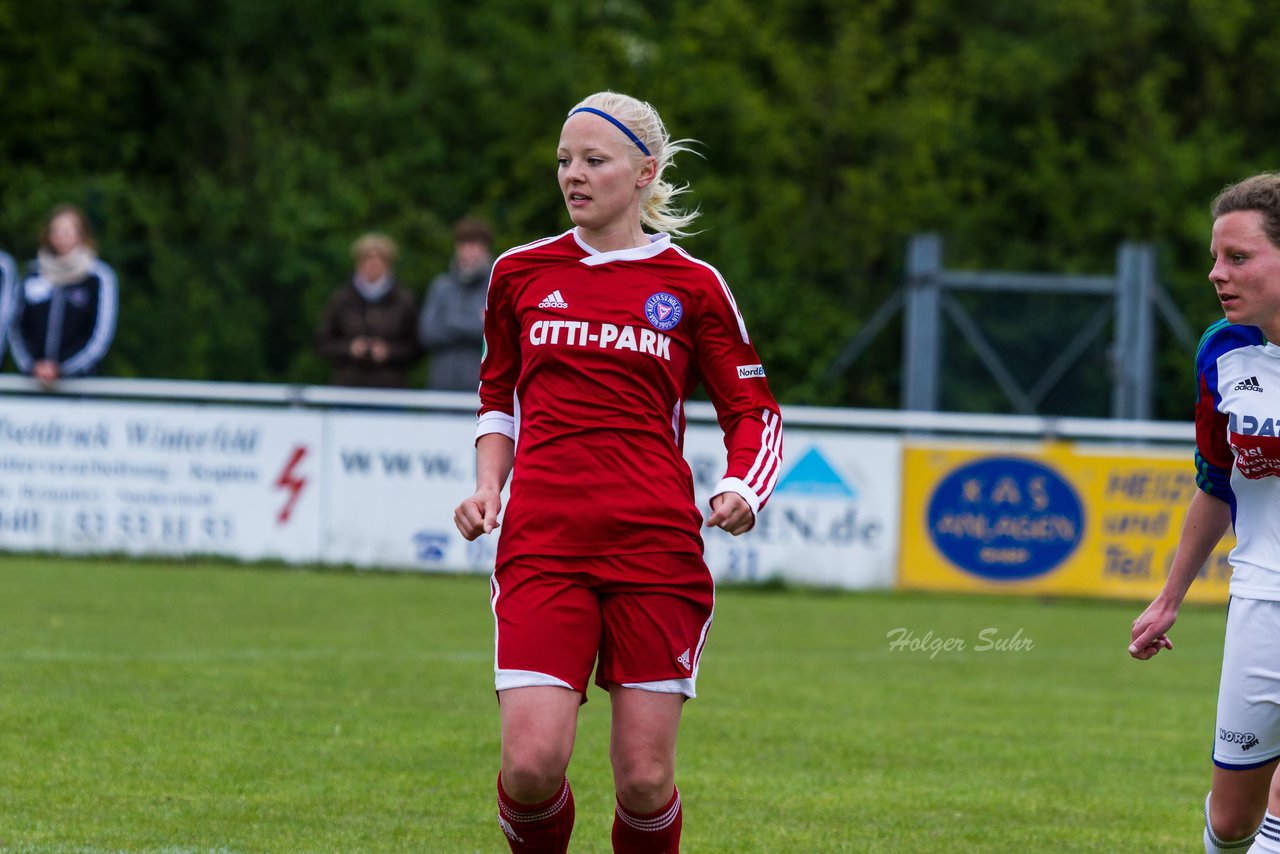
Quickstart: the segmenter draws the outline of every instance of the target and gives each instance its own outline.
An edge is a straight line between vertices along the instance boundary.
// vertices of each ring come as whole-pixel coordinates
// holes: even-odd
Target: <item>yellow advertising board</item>
[[[1075,595],[1138,599],[1150,599],[1161,589],[1177,544],[1187,505],[1196,488],[1191,452],[1119,446],[1107,447],[1065,443],[944,445],[913,442],[905,449],[899,586],[905,589]],[[1228,531],[1192,587],[1187,601],[1226,602],[1230,572],[1227,556],[1235,541]]]

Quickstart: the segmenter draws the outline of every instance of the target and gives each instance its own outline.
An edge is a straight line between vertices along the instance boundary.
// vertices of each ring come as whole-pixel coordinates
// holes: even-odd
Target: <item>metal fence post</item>
[[[1150,244],[1126,242],[1119,247],[1117,256],[1115,332],[1111,360],[1113,374],[1112,417],[1145,420],[1151,417],[1152,407],[1155,341],[1153,315],[1156,285],[1154,247]]]
[[[938,233],[916,234],[910,240],[907,259],[903,346],[902,408],[906,410],[935,411],[939,409],[938,378],[940,363],[940,290],[938,276],[941,269],[942,241]]]

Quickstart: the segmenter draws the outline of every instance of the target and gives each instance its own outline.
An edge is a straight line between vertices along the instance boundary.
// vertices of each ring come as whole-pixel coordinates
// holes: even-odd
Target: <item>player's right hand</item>
[[[479,535],[490,533],[499,526],[498,516],[501,509],[501,496],[496,490],[482,489],[463,501],[454,511],[455,524],[462,535],[469,541],[475,540]]]
[[[1173,645],[1166,632],[1173,626],[1177,616],[1177,609],[1157,599],[1133,622],[1131,630],[1131,643],[1127,651],[1134,659],[1145,661],[1153,657],[1163,649],[1172,650]]]

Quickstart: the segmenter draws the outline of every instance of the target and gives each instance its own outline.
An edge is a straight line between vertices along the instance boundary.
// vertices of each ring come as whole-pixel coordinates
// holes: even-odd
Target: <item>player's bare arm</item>
[[[1179,608],[1191,584],[1230,524],[1230,509],[1226,503],[1197,489],[1190,502],[1177,549],[1164,589],[1134,622],[1131,631],[1131,642],[1128,651],[1133,658],[1145,661],[1153,657],[1163,649],[1171,650],[1174,646],[1166,634],[1176,620]]]
[[[454,512],[455,524],[462,535],[470,541],[481,535],[490,533],[500,525],[498,518],[501,508],[501,491],[513,467],[514,455],[514,442],[504,434],[492,433],[481,436],[477,441],[477,486],[474,494],[461,502]]]

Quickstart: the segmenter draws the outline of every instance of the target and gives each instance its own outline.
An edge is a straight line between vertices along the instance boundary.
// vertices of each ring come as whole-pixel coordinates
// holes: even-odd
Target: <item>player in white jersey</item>
[[[1144,661],[1173,646],[1168,635],[1188,588],[1230,524],[1238,541],[1229,558],[1233,568],[1214,745],[1212,788],[1205,802],[1205,852],[1280,852],[1280,684],[1280,214],[1280,173],[1262,173],[1226,188],[1214,201],[1211,252],[1215,261],[1209,276],[1226,316],[1204,333],[1197,356],[1196,454],[1198,491],[1191,501],[1164,589],[1132,625],[1130,655]]]

